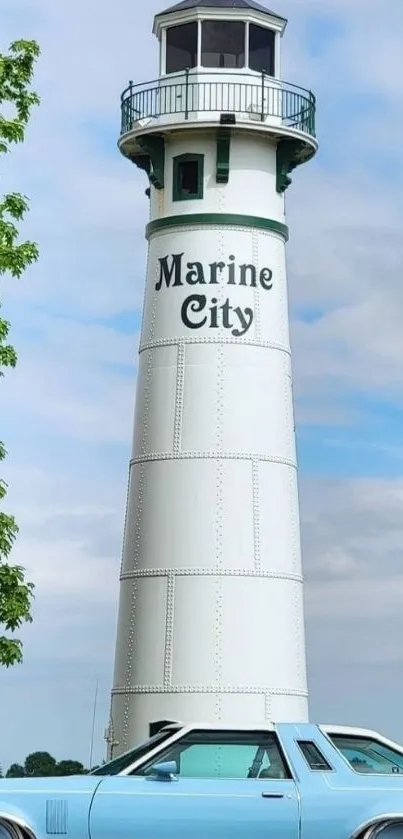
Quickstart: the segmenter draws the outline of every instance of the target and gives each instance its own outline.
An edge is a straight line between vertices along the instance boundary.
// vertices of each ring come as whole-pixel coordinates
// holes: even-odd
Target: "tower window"
[[[243,22],[231,21],[221,21],[207,20],[202,23],[202,54],[201,63],[203,67],[222,68],[227,68],[231,69],[242,68],[245,66],[245,25]]]
[[[188,154],[174,158],[173,163],[173,200],[176,201],[202,199],[203,195],[204,164],[204,159],[203,155],[194,155]]]
[[[269,76],[274,76],[275,70],[275,63],[274,59],[275,53],[275,35],[274,31],[265,28],[254,24],[250,24],[249,29],[249,66],[251,70],[261,72],[265,71]]]
[[[198,33],[198,26],[197,22],[193,22],[184,25],[171,27],[167,29],[166,44],[166,73],[170,74],[188,69],[194,68],[197,63]]]

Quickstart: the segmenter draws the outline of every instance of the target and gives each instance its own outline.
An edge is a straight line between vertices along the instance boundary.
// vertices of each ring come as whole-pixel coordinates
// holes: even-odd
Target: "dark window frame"
[[[311,740],[297,740],[296,743],[307,765],[312,772],[333,772],[334,769],[329,762],[315,741]],[[304,749],[306,747],[312,748],[320,758],[320,762],[316,764],[310,760]]]
[[[204,196],[204,155],[200,154],[193,154],[190,153],[177,156],[173,158],[173,202],[193,200],[202,200]],[[197,192],[189,194],[183,191],[180,185],[180,166],[184,163],[192,163],[194,162],[198,164]]]

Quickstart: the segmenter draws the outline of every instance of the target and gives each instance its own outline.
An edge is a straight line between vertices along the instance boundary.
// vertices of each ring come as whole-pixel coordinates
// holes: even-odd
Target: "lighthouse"
[[[132,454],[130,461],[110,723],[107,736],[110,756],[116,756],[148,736],[151,724],[162,720],[199,721],[226,724],[307,720],[308,708],[298,493],[285,252],[289,233],[285,217],[285,193],[291,182],[290,173],[315,155],[315,98],[311,92],[281,79],[281,46],[287,20],[253,0],[186,0],[155,16],[154,29],[160,48],[159,77],[143,85],[131,82],[122,95],[121,154],[143,171],[150,218],[146,227],[148,251],[140,345]]]

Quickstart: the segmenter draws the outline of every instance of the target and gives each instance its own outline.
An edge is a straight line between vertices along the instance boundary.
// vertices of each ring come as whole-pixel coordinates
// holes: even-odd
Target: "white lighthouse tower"
[[[121,153],[147,173],[151,215],[146,231],[148,258],[140,348],[133,447],[130,468],[122,567],[114,681],[108,738],[110,755],[115,756],[148,735],[151,721],[164,720],[227,722],[304,721],[308,715],[299,516],[285,253],[288,231],[285,221],[284,195],[292,168],[310,159],[316,151],[314,94],[281,80],[280,48],[286,20],[252,0],[185,0],[155,17],[154,32],[160,42],[160,75],[156,81],[136,86],[132,82],[122,96]]]

